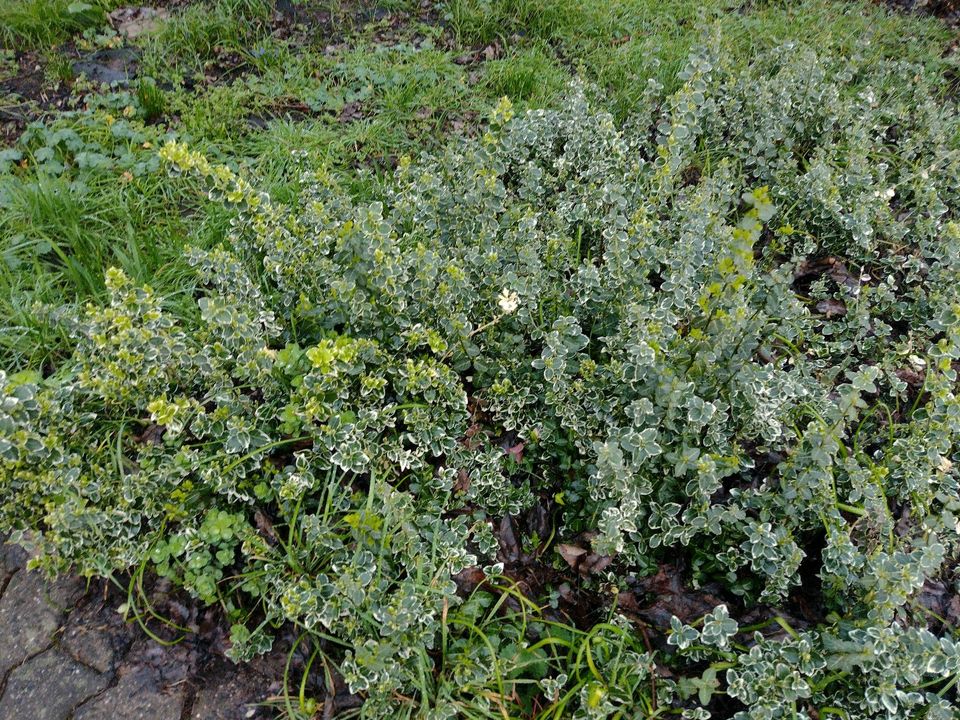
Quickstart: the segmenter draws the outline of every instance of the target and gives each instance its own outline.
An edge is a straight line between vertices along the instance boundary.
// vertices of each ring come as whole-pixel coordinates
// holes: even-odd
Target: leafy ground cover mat
[[[949,718],[957,716],[956,581],[960,401],[956,398],[960,339],[959,118],[948,84],[929,65],[874,56],[865,44],[846,56],[786,43],[742,64],[718,35],[691,52],[678,72],[636,89],[627,113],[609,114],[598,86],[573,80],[557,108],[520,111],[503,99],[477,134],[418,157],[400,156],[393,174],[358,191],[341,173],[297,151],[294,190],[269,194],[263,179],[156,133],[129,138],[150,157],[130,173],[170,172],[172,191],[218,203],[230,229],[222,243],[190,249],[175,299],[113,267],[104,275],[108,301],[81,308],[33,305],[30,321],[64,343],[66,354],[0,377],[0,529],[30,548],[43,569],[112,577],[134,569],[128,613],[150,617],[141,578],[154,574],[223,612],[232,624],[229,655],[241,662],[263,653],[295,627],[306,676],[321,677],[326,699],[293,692],[284,709],[291,717],[558,718]]]

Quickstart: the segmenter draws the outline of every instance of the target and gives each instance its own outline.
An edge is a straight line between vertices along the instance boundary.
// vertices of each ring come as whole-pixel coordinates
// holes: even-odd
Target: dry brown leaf
[[[557,552],[561,555],[571,568],[577,569],[582,558],[587,555],[588,551],[581,547],[570,544],[558,544],[556,547]]]
[[[847,314],[847,310],[846,306],[842,301],[834,299],[826,299],[817,303],[816,310],[827,318],[842,317]]]

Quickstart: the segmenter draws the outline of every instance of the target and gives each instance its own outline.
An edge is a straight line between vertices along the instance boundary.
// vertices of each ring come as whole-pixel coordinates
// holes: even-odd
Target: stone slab
[[[92,700],[78,707],[72,720],[180,720],[185,700],[185,686],[173,687],[163,687],[159,682],[158,672],[148,667],[125,669],[115,685]]]
[[[81,665],[56,649],[50,649],[26,661],[11,672],[6,684],[3,696],[0,700],[0,718],[32,720],[67,720],[75,706],[97,694],[108,684],[109,678]]]

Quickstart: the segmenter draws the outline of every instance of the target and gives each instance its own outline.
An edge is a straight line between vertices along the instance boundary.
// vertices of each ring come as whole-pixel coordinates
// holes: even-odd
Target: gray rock
[[[0,718],[39,720],[66,720],[75,706],[100,692],[108,684],[108,678],[74,661],[56,649],[51,649],[26,661],[10,674],[3,696],[0,700]]]
[[[73,72],[78,75],[83,74],[90,80],[94,82],[126,85],[136,76],[139,53],[135,48],[120,47],[101,50],[84,57],[74,62],[72,66]]]
[[[132,642],[133,630],[112,607],[98,607],[94,601],[70,613],[65,625],[61,640],[61,644],[74,658],[102,673],[112,672]]]
[[[27,553],[21,546],[5,542],[0,543],[0,577],[4,574],[12,574],[18,570],[25,568],[28,557]]]
[[[73,716],[73,720],[180,720],[184,704],[185,692],[184,686],[164,688],[160,685],[158,673],[154,669],[147,667],[121,668],[121,675],[116,685],[78,708]]]
[[[37,576],[38,585],[42,586],[42,598],[53,609],[62,612],[68,612],[74,608],[79,600],[83,597],[85,589],[85,582],[81,577],[61,576],[52,581],[46,579],[41,573],[31,571],[31,575]]]
[[[169,11],[163,8],[141,7],[122,7],[112,11],[109,15],[110,20],[119,35],[132,39],[144,34],[156,31],[169,16]]]
[[[8,671],[29,657],[38,653],[50,645],[52,636],[60,626],[63,611],[50,601],[48,594],[49,587],[41,575],[33,572],[19,571],[12,576],[0,600],[0,636],[4,637],[0,645],[0,678],[6,675]]]

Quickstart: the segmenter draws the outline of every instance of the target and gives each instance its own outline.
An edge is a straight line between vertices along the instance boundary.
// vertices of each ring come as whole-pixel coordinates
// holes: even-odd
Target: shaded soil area
[[[105,90],[132,88],[138,79],[143,36],[179,10],[201,0],[157,0],[152,3],[122,7],[110,13],[110,24],[122,45],[85,51],[72,41],[45,52],[7,47],[0,56],[0,147],[12,146],[30,122],[61,111],[83,107],[85,97]],[[426,0],[415,13],[389,10],[372,0],[338,3],[334,6],[321,0],[312,1],[274,0],[274,10],[264,31],[275,39],[287,41],[293,46],[336,49],[355,31],[372,22],[380,26],[373,40],[385,43],[397,41],[413,21],[435,24],[441,22],[432,1]],[[249,63],[239,52],[216,47],[214,59],[205,67],[203,84],[229,83],[249,70]],[[186,78],[186,88],[193,89],[194,79]],[[82,85],[76,82],[81,77],[85,79]]]
[[[940,18],[954,25],[960,24],[960,0],[880,0],[886,5],[898,11],[928,15]]]
[[[64,110],[82,108],[86,97],[106,89],[136,88],[143,35],[180,10],[204,0],[155,0],[119,8],[110,14],[110,25],[122,40],[121,46],[82,51],[73,41],[45,53],[8,47],[5,57],[0,57],[0,148],[13,146],[29,122]],[[379,45],[411,40],[410,30],[417,23],[438,26],[445,24],[435,0],[424,0],[412,11],[391,10],[375,0],[350,0],[333,4],[318,0],[273,0],[273,12],[263,30],[273,38],[289,42],[294,47],[307,47],[331,52],[348,47],[353,32],[372,23],[377,29],[371,39]],[[215,48],[214,57],[206,64],[200,85],[229,84],[252,70],[247,59],[231,48]],[[960,28],[960,0],[874,0],[896,11],[934,16]],[[473,65],[500,58],[504,49],[498,40],[488,46],[465,47],[455,61],[459,65]],[[299,103],[249,119],[252,128],[263,128],[273,117],[288,116],[295,121],[307,120],[317,113]],[[362,103],[349,103],[340,114],[342,123],[365,119]],[[456,132],[468,131],[471,118],[454,118],[447,129]],[[449,49],[457,46],[450,33],[445,33],[438,44]],[[196,78],[184,78],[186,89],[191,90],[198,84]],[[943,50],[945,55],[956,51],[955,42]],[[82,76],[86,81],[80,86],[76,80]],[[165,118],[175,124],[176,118]]]
[[[71,88],[65,83],[53,83],[48,79],[45,69],[46,61],[36,52],[25,52],[16,54],[0,70],[0,146],[12,146],[28,123],[48,112],[67,110],[70,104]]]

